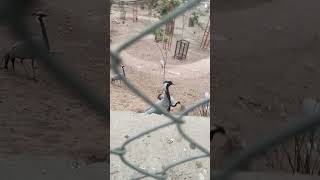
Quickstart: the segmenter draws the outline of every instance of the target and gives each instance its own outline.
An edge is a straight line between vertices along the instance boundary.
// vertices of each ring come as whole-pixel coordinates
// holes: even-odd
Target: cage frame
[[[179,39],[181,40],[177,40],[176,43],[175,51],[174,55],[174,59],[182,60],[187,59],[187,56],[190,44],[190,41],[188,41],[184,39]],[[183,48],[181,52],[181,50],[183,44]]]

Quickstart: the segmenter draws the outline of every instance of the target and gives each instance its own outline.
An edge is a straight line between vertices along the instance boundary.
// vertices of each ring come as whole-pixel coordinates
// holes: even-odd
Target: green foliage
[[[193,23],[194,24],[198,24],[199,22],[199,13],[195,11],[193,13],[192,11],[191,17],[190,17]]]
[[[155,39],[157,42],[162,41],[167,42],[169,40],[169,36],[165,34],[165,33],[162,29],[158,29],[156,30],[155,30],[153,34],[155,35]]]
[[[160,16],[164,16],[164,15],[168,14],[170,8],[170,4],[174,5],[173,6],[173,8],[174,8],[180,5],[183,1],[184,0],[159,0],[157,5],[158,9],[157,10],[160,15]]]
[[[149,7],[153,8],[156,7],[156,6],[158,2],[158,0],[146,0],[147,3]]]

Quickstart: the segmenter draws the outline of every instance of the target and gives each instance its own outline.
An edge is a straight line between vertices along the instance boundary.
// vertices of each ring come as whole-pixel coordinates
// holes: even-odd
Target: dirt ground
[[[166,70],[166,79],[173,81],[174,85],[170,91],[175,100],[180,101],[185,107],[196,101],[204,97],[204,92],[209,92],[210,88],[209,76],[210,74],[210,58],[209,49],[205,50],[200,49],[201,36],[203,35],[203,31],[198,30],[195,28],[189,28],[185,25],[184,39],[190,41],[190,46],[186,60],[179,61],[173,58],[175,49],[176,41],[181,38],[181,31],[182,23],[181,18],[176,20],[175,32],[171,50],[168,54],[168,58]],[[126,77],[153,101],[155,101],[158,94],[162,92],[163,72],[160,65],[161,53],[155,42],[153,35],[148,35],[125,50],[120,54],[124,62]],[[117,47],[129,37],[142,31],[147,26],[152,24],[156,19],[144,15],[147,13],[140,9],[137,23],[132,22],[130,11],[127,14],[127,19],[124,24],[119,19],[119,11],[113,10],[111,15],[110,28],[112,41],[111,48]],[[117,83],[110,86],[111,102],[110,106],[112,110],[118,110],[140,112],[146,109],[148,105],[123,85]],[[173,108],[173,112],[179,111],[181,106]],[[109,74],[113,77],[113,71]],[[158,46],[162,47],[161,42]]]
[[[215,120],[226,126],[229,131],[237,134],[249,144],[275,131],[279,131],[290,122],[288,118],[300,113],[302,109],[301,102],[305,97],[319,98],[319,66],[320,48],[319,36],[320,30],[318,9],[320,2],[316,0],[311,0],[303,2],[296,0],[275,0],[271,1],[259,0],[247,0],[242,4],[231,1],[217,2],[215,18],[215,32],[219,35],[225,37],[225,40],[218,40],[214,42],[214,54],[212,63],[214,98],[216,116]],[[251,102],[261,105],[255,107]]]
[[[175,125],[165,127],[134,140],[125,146],[127,151],[125,158],[131,163],[150,172],[158,172],[170,164],[189,158],[198,156],[203,154],[200,150],[193,148],[188,141],[187,142],[177,130]],[[111,131],[110,136],[110,147],[113,149],[119,147],[130,138],[139,134],[144,131],[158,126],[168,122],[169,120],[163,116],[154,114],[145,116],[147,115],[137,113],[121,111],[112,111],[110,114],[111,119],[110,126]],[[208,156],[191,161],[183,163],[167,171],[168,179],[173,180],[193,179],[198,180],[206,180],[210,179],[210,162]],[[206,149],[209,149],[209,131],[208,127],[210,122],[209,118],[205,117],[199,117],[189,116],[184,118],[187,123],[182,126],[183,131],[190,137]],[[133,179],[142,175],[124,164],[123,163],[118,156],[110,155],[110,179]],[[150,180],[155,178],[144,178]]]
[[[106,134],[107,124],[103,117],[97,116],[94,111],[90,110],[87,105],[74,95],[75,93],[60,85],[58,81],[55,79],[55,75],[49,74],[47,69],[41,64],[41,60],[37,61],[37,73],[38,83],[27,78],[32,76],[31,65],[31,61],[25,60],[29,75],[25,73],[21,64],[16,61],[16,72],[11,72],[11,65],[8,72],[1,68],[0,75],[1,80],[0,93],[0,155],[32,154],[39,155],[44,155],[63,156],[75,158],[86,159],[90,156],[95,156],[101,158],[105,157],[108,141]],[[106,40],[105,19],[106,5],[104,1],[97,0],[80,2],[76,1],[43,1],[32,8],[26,19],[35,35],[40,33],[40,27],[31,16],[32,12],[40,10],[50,15],[45,19],[52,53],[74,70],[87,84],[101,94],[105,94]],[[15,39],[5,26],[1,26],[0,39],[1,54],[13,44]]]

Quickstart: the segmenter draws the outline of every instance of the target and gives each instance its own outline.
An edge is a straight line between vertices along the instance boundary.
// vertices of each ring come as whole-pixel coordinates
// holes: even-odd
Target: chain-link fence
[[[123,81],[133,92],[139,96],[150,105],[160,111],[166,116],[172,120],[172,122],[153,128],[127,140],[121,147],[111,150],[111,154],[118,155],[125,164],[144,175],[143,177],[137,177],[140,179],[149,176],[158,179],[166,179],[166,173],[169,169],[186,162],[201,158],[209,157],[209,151],[204,148],[194,141],[189,136],[185,134],[181,127],[184,122],[182,119],[183,116],[198,107],[209,102],[209,99],[202,100],[185,110],[179,117],[175,117],[156,106],[143,94],[128,81],[124,77]],[[146,134],[174,124],[176,125],[179,132],[186,140],[195,145],[203,154],[168,165],[161,172],[152,173],[139,168],[130,162],[125,158],[126,148],[129,143]],[[30,0],[0,0],[0,24],[10,26],[18,37],[27,41],[29,45],[28,47],[30,51],[37,54],[39,58],[43,61],[49,70],[54,73],[58,79],[68,87],[79,93],[80,97],[85,101],[101,116],[105,116],[108,111],[107,99],[102,95],[98,95],[94,92],[83,82],[71,70],[66,68],[61,62],[54,58],[41,46],[31,39],[31,34],[28,32],[23,20],[23,15],[27,8],[34,1]],[[292,124],[287,128],[278,133],[273,133],[273,135],[260,140],[243,151],[235,153],[228,161],[224,169],[215,175],[215,171],[211,170],[211,179],[225,179],[231,175],[244,161],[247,161],[259,154],[266,151],[272,147],[281,143],[293,136],[301,134],[320,126],[320,113],[304,119],[296,123]],[[117,67],[121,61],[119,56],[120,52],[134,43],[146,35],[151,33],[162,25],[198,4],[201,0],[192,0],[176,9],[170,14],[161,19],[160,21],[147,28],[139,34],[131,38],[116,49],[111,51],[112,61],[111,66],[115,73],[121,76]]]
[[[18,38],[26,41],[27,47],[26,45],[27,50],[31,52],[31,54],[36,54],[37,57],[42,60],[48,69],[55,74],[55,75],[60,81],[73,90],[73,92],[78,93],[83,100],[87,101],[90,106],[95,109],[98,114],[105,117],[108,109],[107,101],[104,95],[100,95],[95,92],[83,82],[78,78],[77,74],[70,69],[65,67],[62,62],[51,56],[46,49],[46,48],[39,44],[33,39],[31,34],[28,30],[23,18],[27,10],[34,2],[33,0],[0,0],[0,21],[1,25],[6,25],[12,28],[12,30]]]
[[[163,111],[154,105],[151,101],[129,82],[124,77],[123,81],[131,90],[149,104],[161,111],[165,115],[173,121],[163,125],[149,130],[129,139],[120,147],[111,151],[111,153],[119,156],[123,163],[135,170],[145,175],[136,179],[140,179],[149,176],[159,179],[166,179],[166,173],[169,169],[186,162],[200,158],[209,157],[209,152],[194,141],[182,131],[181,126],[184,122],[181,118],[186,114],[202,104],[208,103],[208,99],[199,102],[188,109],[177,118]],[[125,158],[126,149],[126,145],[140,137],[152,132],[173,124],[176,124],[178,130],[185,139],[191,143],[196,145],[197,148],[201,150],[204,154],[192,158],[186,159],[176,163],[169,165],[161,171],[156,173],[152,173],[139,168]],[[213,169],[211,172],[211,179],[226,179],[239,167],[245,162],[269,149],[273,146],[278,145],[294,135],[297,135],[303,133],[320,125],[319,116],[315,116],[310,118],[302,120],[297,124],[292,124],[287,129],[283,130],[279,133],[274,133],[274,135],[261,140],[257,143],[240,152],[236,152],[231,158],[226,161],[226,165],[222,171],[215,174]],[[193,0],[176,9],[170,14],[164,17],[158,22],[147,28],[139,34],[130,38],[130,39],[111,52],[112,60],[111,64],[113,69],[116,74],[121,75],[117,68],[121,61],[119,54],[125,49],[146,35],[149,34],[172,19],[180,15],[184,12],[192,8],[198,4],[201,0]]]
[[[209,157],[210,155],[209,151],[200,145],[196,142],[183,131],[181,126],[185,121],[181,119],[184,115],[192,111],[196,108],[202,105],[209,103],[209,98],[201,100],[185,110],[177,117],[175,117],[171,114],[163,110],[159,107],[152,103],[152,101],[148,98],[131,83],[125,78],[122,78],[124,82],[132,92],[133,92],[143,99],[147,103],[163,113],[166,116],[173,121],[162,125],[143,132],[127,140],[122,146],[111,151],[111,153],[119,156],[123,163],[135,170],[143,174],[144,176],[135,178],[140,179],[149,176],[158,179],[166,179],[168,170],[183,163],[194,160],[200,158]],[[179,133],[188,141],[200,150],[203,154],[190,158],[179,161],[166,166],[162,171],[156,172],[151,172],[140,168],[136,165],[131,163],[125,156],[126,152],[126,146],[133,141],[147,134],[165,127],[169,126],[171,125],[176,125]],[[201,1],[195,0],[182,5],[175,10],[170,14],[164,17],[158,22],[147,28],[139,34],[130,38],[124,43],[114,50],[111,51],[112,60],[111,65],[113,70],[117,75],[122,76],[117,68],[121,61],[119,54],[125,49],[143,37],[153,32],[160,27],[174,18],[197,5]]]

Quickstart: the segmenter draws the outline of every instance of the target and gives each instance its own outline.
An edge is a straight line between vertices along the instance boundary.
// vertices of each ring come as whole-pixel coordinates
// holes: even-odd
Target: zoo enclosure
[[[128,81],[124,78],[124,82],[133,92],[139,96],[149,104],[161,111],[169,118],[172,120],[172,123],[165,124],[159,127],[156,127],[129,139],[120,147],[111,151],[111,154],[118,155],[123,162],[128,166],[145,175],[136,179],[138,179],[149,176],[159,179],[165,179],[167,170],[180,164],[200,158],[209,157],[208,151],[198,145],[182,131],[181,126],[183,122],[181,119],[183,115],[201,105],[208,103],[208,99],[199,102],[185,111],[182,115],[176,118],[158,108],[143,94]],[[155,173],[152,173],[139,168],[135,165],[130,163],[124,156],[126,151],[125,146],[139,137],[173,124],[176,124],[178,130],[187,141],[195,144],[197,148],[201,150],[204,154],[193,158],[183,160],[165,167],[163,171]],[[242,163],[251,159],[257,155],[260,154],[270,148],[281,143],[295,135],[301,134],[320,125],[319,115],[309,117],[298,123],[291,124],[288,128],[265,138],[241,152],[237,152],[226,162],[228,162],[223,170],[216,174],[211,169],[211,179],[227,179],[236,169],[240,167]],[[134,36],[114,50],[111,51],[112,61],[111,65],[116,74],[121,75],[116,67],[121,61],[119,54],[125,49],[140,39],[156,30],[156,29],[169,22],[174,18],[182,14],[186,11],[197,5],[201,0],[193,0],[181,6],[163,18],[158,22],[147,28],[138,35]],[[210,36],[208,31],[206,35]],[[205,43],[206,47],[209,43]]]
[[[126,20],[127,18],[127,12],[132,12],[130,13],[129,13],[133,21],[133,22],[137,22],[138,14],[138,5],[141,4],[145,3],[145,1],[143,0],[113,0],[109,3],[111,3],[117,6],[112,7],[116,9],[120,12],[120,19]]]
[[[184,122],[181,119],[183,115],[191,111],[197,107],[209,102],[209,99],[207,99],[200,101],[193,106],[184,111],[182,115],[177,118],[166,112],[164,112],[156,106],[143,94],[128,81],[124,78],[124,83],[136,94],[146,101],[150,105],[163,112],[172,122],[149,130],[129,139],[119,148],[106,152],[108,154],[110,153],[119,156],[124,163],[133,169],[145,175],[160,179],[165,179],[167,170],[180,164],[200,158],[209,157],[209,152],[195,142],[182,131],[181,126]],[[151,173],[139,168],[128,161],[124,156],[126,151],[125,146],[134,140],[146,134],[170,125],[176,124],[178,130],[185,139],[192,143],[203,152],[203,155],[180,161],[167,166],[163,171],[156,173]],[[65,67],[62,63],[45,51],[45,48],[36,43],[30,38],[31,34],[28,32],[23,20],[23,12],[25,12],[28,6],[33,1],[19,0],[0,0],[0,19],[1,23],[12,28],[16,36],[27,41],[29,49],[28,50],[37,54],[51,72],[55,73],[56,77],[66,86],[79,93],[81,99],[88,103],[88,105],[100,115],[105,117],[109,108],[107,101],[104,95],[99,95],[91,89],[82,81],[78,77],[76,73],[74,73]],[[229,160],[225,168],[216,175],[212,169],[211,171],[211,178],[216,179],[226,179],[230,175],[245,161],[247,161],[270,148],[283,142],[293,136],[307,132],[314,129],[320,125],[320,114],[318,113],[310,117],[304,118],[300,121],[296,123],[292,123],[289,127],[281,131],[263,139],[243,151],[235,153]],[[111,65],[114,71],[119,75],[121,75],[116,66],[122,61],[119,56],[120,52],[132,44],[146,35],[151,33],[162,25],[186,11],[199,3],[201,0],[192,0],[178,8],[155,24],[147,28],[139,34],[133,37],[116,49],[111,51],[112,61]]]

